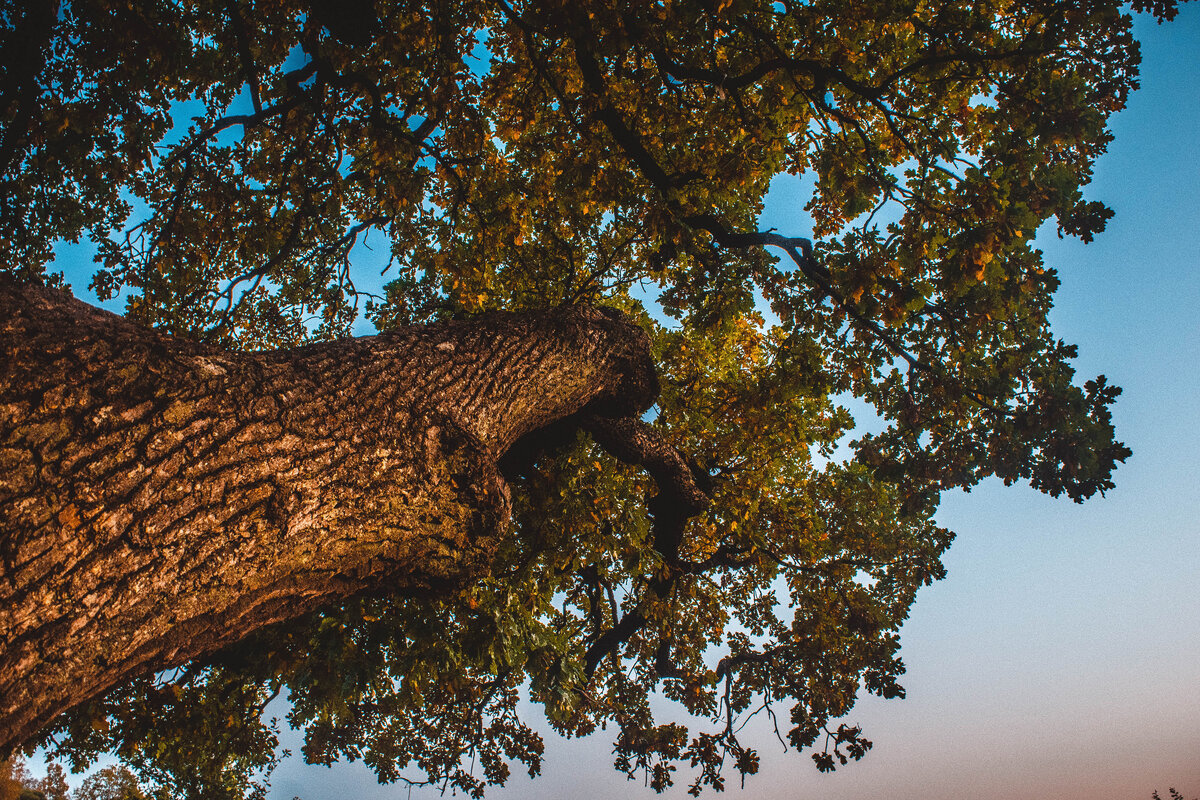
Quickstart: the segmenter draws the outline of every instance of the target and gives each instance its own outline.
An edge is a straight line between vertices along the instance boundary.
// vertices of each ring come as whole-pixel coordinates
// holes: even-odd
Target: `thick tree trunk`
[[[366,589],[388,586],[414,591],[441,591],[485,571],[508,522],[508,494],[495,462],[521,436],[584,409],[612,415],[637,412],[654,400],[655,384],[645,335],[620,315],[582,307],[537,315],[494,315],[276,352],[226,353],[153,333],[55,291],[0,283],[0,757],[65,710],[134,675],[209,654],[255,630]]]

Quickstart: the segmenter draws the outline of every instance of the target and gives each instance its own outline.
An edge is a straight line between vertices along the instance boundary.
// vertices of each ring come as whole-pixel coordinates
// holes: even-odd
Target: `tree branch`
[[[646,501],[652,517],[655,549],[664,557],[665,569],[648,582],[647,590],[660,597],[666,597],[679,576],[688,572],[679,555],[679,549],[687,520],[702,513],[710,504],[712,487],[708,473],[692,460],[687,459],[654,428],[636,417],[615,418],[589,415],[581,420],[581,425],[609,453],[624,463],[644,467],[655,481],[659,492]],[[602,660],[644,627],[648,621],[640,602],[608,630],[598,636],[585,653],[585,674],[591,677]]]

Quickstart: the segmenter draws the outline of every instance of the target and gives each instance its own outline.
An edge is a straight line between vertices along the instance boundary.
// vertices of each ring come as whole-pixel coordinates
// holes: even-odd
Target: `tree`
[[[0,762],[0,800],[17,800],[24,798],[47,800],[147,800],[135,777],[128,769],[121,767],[106,767],[85,778],[74,793],[70,792],[62,766],[53,762],[47,763],[47,776],[41,779],[34,779],[20,760]]]
[[[27,771],[23,762],[19,760],[0,761],[0,800],[17,800],[24,789],[24,785],[32,780]]]
[[[60,764],[52,762],[47,764],[47,773],[45,777],[35,782],[36,790],[40,792],[46,800],[70,800],[70,794],[64,769]]]
[[[1135,81],[1139,53],[1115,2],[681,2],[374,3],[79,0],[5,10],[0,204],[4,360],[0,361],[3,571],[0,593],[0,750],[53,733],[56,751],[78,765],[111,748],[153,784],[186,796],[247,793],[276,756],[262,706],[286,688],[311,761],[362,756],[384,780],[432,780],[478,794],[519,762],[537,772],[542,742],[515,715],[523,682],[564,734],[617,726],[617,767],[667,787],[680,761],[694,766],[693,789],[723,787],[726,760],[743,776],[757,770],[757,755],[737,739],[738,718],[790,705],[786,737],[825,770],[862,756],[871,745],[844,717],[860,689],[901,697],[897,634],[919,587],[937,578],[952,535],[932,522],[940,492],[995,476],[1080,500],[1112,487],[1112,471],[1130,452],[1115,439],[1108,408],[1119,392],[1101,377],[1075,385],[1072,347],[1054,338],[1046,318],[1058,280],[1029,241],[1048,220],[1087,242],[1111,214],[1081,192]],[[124,320],[69,299],[48,267],[56,242],[87,235],[97,250],[96,293],[126,299]],[[812,178],[812,239],[757,229],[768,183],[780,171]],[[364,242],[387,241],[392,281],[370,293],[354,270]],[[648,699],[656,689],[717,727],[699,731],[655,720]],[[873,409],[876,431],[856,433],[849,397]],[[383,335],[346,340],[360,305]],[[1170,20],[1174,2],[1133,4]]]
[[[133,774],[127,769],[120,767],[106,767],[85,778],[74,794],[74,800],[147,800]]]
[[[53,762],[47,763],[47,775],[40,779],[34,779],[20,759],[0,762],[0,800],[69,800],[70,796],[64,769],[61,765]]]

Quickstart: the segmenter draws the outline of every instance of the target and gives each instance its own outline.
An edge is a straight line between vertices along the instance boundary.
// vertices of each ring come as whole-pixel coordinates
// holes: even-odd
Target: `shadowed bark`
[[[0,282],[0,757],[30,737],[54,716],[130,677],[212,653],[255,630],[364,590],[386,586],[409,591],[444,591],[485,571],[509,521],[509,493],[495,463],[517,439],[573,415],[615,417],[639,413],[653,401],[657,389],[645,334],[617,313],[579,306],[540,314],[498,314],[276,352],[228,353],[154,333],[53,290]]]

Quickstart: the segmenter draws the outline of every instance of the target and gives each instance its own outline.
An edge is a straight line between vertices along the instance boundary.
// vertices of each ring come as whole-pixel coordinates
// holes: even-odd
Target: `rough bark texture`
[[[637,327],[614,313],[579,307],[537,315],[496,315],[275,352],[230,353],[159,335],[51,290],[0,283],[0,757],[57,715],[129,677],[208,654],[262,627],[363,590],[387,585],[414,591],[442,590],[485,571],[508,522],[508,493],[495,463],[519,437],[575,413],[630,414],[649,406],[656,390],[646,337]]]

